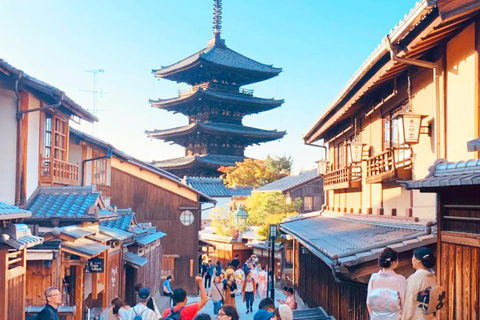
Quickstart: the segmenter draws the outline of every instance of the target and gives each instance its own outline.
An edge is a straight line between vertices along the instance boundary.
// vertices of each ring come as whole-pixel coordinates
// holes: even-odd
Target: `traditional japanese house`
[[[302,206],[299,211],[299,213],[307,213],[321,210],[324,202],[323,197],[323,177],[318,174],[317,169],[304,171],[297,174],[293,174],[256,189],[255,192],[273,192],[277,191],[281,192],[287,196],[287,202],[290,202],[299,197],[302,201]]]
[[[119,229],[131,233],[135,235],[134,241],[129,244],[124,250],[125,271],[123,280],[125,293],[125,300],[128,304],[133,305],[137,303],[134,289],[134,285],[140,282],[151,289],[152,296],[156,296],[161,294],[162,281],[161,278],[162,251],[161,240],[166,234],[157,230],[149,223],[138,224],[135,213],[130,209],[117,209],[119,215],[118,219],[102,222],[100,228],[104,233],[114,235],[117,231],[111,229]]]
[[[366,319],[365,297],[366,291],[364,285],[373,269],[376,257],[363,258],[364,245],[384,233],[380,225],[388,225],[395,236],[384,236],[371,246],[380,249],[391,244],[389,239],[402,242],[398,249],[406,264],[413,248],[431,243],[436,229],[429,224],[437,220],[435,195],[402,188],[402,181],[420,179],[426,176],[432,163],[440,157],[454,161],[468,159],[467,150],[455,141],[467,141],[478,137],[478,22],[478,1],[420,1],[383,40],[331,104],[303,137],[307,144],[319,143],[326,148],[328,165],[324,177],[326,210],[318,217],[308,219],[309,229],[305,230],[302,220],[283,224],[284,230],[295,238],[300,272],[297,276],[299,288],[315,283],[311,291],[302,293],[310,304],[321,304],[328,312],[341,319]],[[347,230],[358,230],[369,230],[368,241],[356,241],[337,248],[330,247],[333,238],[343,236]],[[319,270],[338,270],[347,282],[340,284],[332,282],[337,275],[327,276]],[[355,294],[349,295],[346,290],[355,285]],[[328,290],[334,294],[324,295],[320,290]],[[349,258],[352,249],[357,257]],[[416,233],[425,235],[413,239]],[[313,222],[319,223],[312,229]]]
[[[27,283],[26,278],[26,264],[27,260],[26,253],[26,249],[42,243],[43,238],[32,235],[31,231],[25,224],[21,223],[23,219],[27,218],[31,216],[31,212],[17,207],[0,202],[0,301],[0,318],[5,319],[25,319],[24,313],[25,307],[25,299]]]
[[[276,76],[281,72],[281,68],[277,68],[257,62],[232,50],[225,45],[225,40],[221,38],[221,19],[222,9],[221,0],[216,0],[214,6],[214,36],[209,42],[207,47],[189,57],[169,66],[153,71],[155,77],[188,84],[191,88],[180,92],[178,98],[151,100],[152,106],[176,113],[181,113],[188,117],[188,125],[169,129],[147,131],[148,136],[179,144],[185,148],[185,157],[154,162],[155,166],[162,168],[179,176],[219,176],[218,167],[223,166],[232,166],[244,160],[244,150],[248,146],[278,139],[285,135],[285,131],[265,130],[244,126],[242,122],[243,116],[259,113],[279,107],[284,100],[267,99],[254,97],[253,90],[241,88],[242,86],[266,80]]]
[[[110,144],[77,130],[71,130],[71,144],[77,144],[71,147],[77,155],[84,150],[81,157],[85,172],[85,181],[91,177],[91,166],[86,165],[86,161],[92,160],[94,171],[96,167],[103,168],[93,173],[94,179],[98,174],[104,176],[105,186],[102,190],[102,198],[105,191],[110,197],[110,202],[121,208],[131,208],[135,215],[138,223],[150,223],[159,231],[163,231],[167,234],[162,240],[162,250],[163,254],[162,263],[158,267],[161,271],[161,278],[165,279],[169,274],[175,278],[174,286],[186,289],[190,293],[194,293],[197,289],[194,277],[198,268],[198,251],[199,243],[198,232],[201,226],[201,203],[215,203],[215,200],[183,183],[180,178],[164,170],[136,159],[120,151]],[[92,159],[88,158],[92,154],[100,155]],[[101,161],[105,166],[96,165],[97,161]]]

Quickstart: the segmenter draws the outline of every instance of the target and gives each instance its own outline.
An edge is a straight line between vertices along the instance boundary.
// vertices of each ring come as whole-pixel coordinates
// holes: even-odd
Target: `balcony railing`
[[[96,189],[100,191],[101,191],[103,197],[111,197],[111,187],[112,186],[101,183],[97,183],[99,184],[96,184]]]
[[[251,89],[247,89],[239,88],[238,86],[234,86],[216,83],[211,82],[209,83],[203,83],[198,85],[192,86],[190,88],[183,90],[179,90],[178,92],[180,97],[187,95],[189,95],[200,90],[204,90],[209,89],[216,90],[224,92],[241,94],[246,95],[253,96],[255,90]]]
[[[41,158],[40,169],[40,181],[43,183],[55,184],[70,185],[78,185],[79,179],[79,168],[78,164],[74,164],[64,161],[56,159],[48,158]]]
[[[324,189],[327,190],[357,188],[361,186],[362,173],[361,166],[352,165],[344,168],[331,171],[326,173],[324,177]]]
[[[377,183],[395,180],[410,180],[412,176],[412,163],[409,149],[405,150],[390,150],[372,157],[367,160],[367,172],[366,183]]]

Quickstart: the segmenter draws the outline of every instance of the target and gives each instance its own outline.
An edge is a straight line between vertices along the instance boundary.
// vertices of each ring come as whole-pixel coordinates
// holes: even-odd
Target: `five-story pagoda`
[[[221,25],[221,0],[214,0],[214,36],[209,42],[206,48],[179,62],[153,71],[156,77],[189,84],[191,88],[179,92],[179,96],[171,99],[150,100],[152,106],[188,116],[188,125],[164,130],[147,131],[148,136],[179,144],[186,149],[185,157],[152,162],[157,166],[179,176],[219,176],[219,166],[232,166],[244,160],[244,150],[248,146],[282,138],[286,131],[265,130],[244,126],[242,120],[244,116],[265,111],[279,107],[285,101],[253,97],[253,90],[242,89],[241,86],[269,79],[279,74],[283,69],[260,63],[244,56],[228,48],[220,37]]]

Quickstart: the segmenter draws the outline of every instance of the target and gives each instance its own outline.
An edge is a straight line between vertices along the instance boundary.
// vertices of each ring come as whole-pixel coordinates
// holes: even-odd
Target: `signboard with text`
[[[87,270],[88,272],[93,273],[103,273],[104,271],[104,259],[98,258],[94,258],[89,260],[88,259]]]

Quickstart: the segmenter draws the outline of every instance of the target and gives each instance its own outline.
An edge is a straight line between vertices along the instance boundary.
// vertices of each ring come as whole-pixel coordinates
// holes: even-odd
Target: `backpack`
[[[34,314],[36,315],[32,315],[25,319],[28,320],[38,320],[39,318],[38,314]]]
[[[368,304],[370,305],[372,312],[372,320],[381,319],[396,319],[400,313],[400,297],[398,292],[394,290],[383,288],[379,288],[370,290],[368,297]]]
[[[135,315],[136,316],[132,319],[135,320],[143,320],[142,316],[141,316],[146,310],[150,310],[148,308],[144,309],[139,315],[136,311],[135,308],[132,308]]]
[[[435,285],[417,294],[417,300],[420,304],[419,303],[419,308],[423,309],[424,314],[428,315],[433,314],[444,306],[445,294],[446,296],[445,289],[441,286]]]
[[[169,315],[163,320],[181,320],[181,312],[184,308],[185,307],[181,307],[179,310],[175,311],[174,312],[174,307],[171,307],[170,311],[171,311]]]

